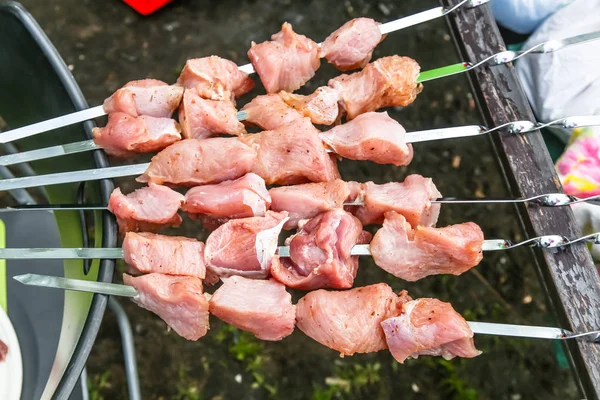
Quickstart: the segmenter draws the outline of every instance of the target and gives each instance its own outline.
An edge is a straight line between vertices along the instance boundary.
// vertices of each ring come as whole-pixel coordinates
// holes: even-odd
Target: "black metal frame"
[[[108,296],[95,294],[82,332],[66,370],[54,394],[53,399],[65,400],[69,398],[81,374],[97,335],[108,301]],[[69,96],[73,104],[75,111],[85,109],[89,107],[81,91],[71,73],[56,49],[32,16],[17,2],[0,2],[0,7],[14,14],[24,25],[44,53]],[[102,217],[102,247],[116,247],[117,241],[117,227],[114,218],[108,213],[104,213]],[[112,282],[114,271],[114,260],[101,260],[99,270],[98,281],[107,282]],[[114,186],[112,180],[104,180],[99,182],[101,191],[102,202],[107,203]],[[108,158],[104,152],[96,150],[93,154],[95,166],[101,168],[109,166]],[[89,121],[84,124],[86,139],[92,139],[91,131],[94,126],[93,122]]]
[[[585,244],[581,243],[557,251],[547,250],[535,251],[536,259],[558,318],[565,328],[582,332],[600,329],[600,278]],[[515,135],[504,133],[493,135],[491,139],[501,165],[502,171],[513,195],[527,197],[544,193],[562,192],[562,187],[540,132],[536,131],[522,135]],[[485,121],[490,127],[517,120],[536,121],[512,64],[493,66],[485,66],[471,71],[469,77],[473,92]],[[466,61],[479,61],[500,51],[507,50],[488,5],[471,8],[461,8],[450,15],[448,21],[460,55]],[[525,231],[532,237],[544,234],[559,234],[574,238],[580,236],[572,211],[567,207],[545,208],[530,204],[517,207]],[[586,341],[570,341],[568,345],[572,365],[576,368],[578,383],[587,398],[600,398],[600,346]],[[449,6],[457,4],[461,0],[442,0],[443,5]]]

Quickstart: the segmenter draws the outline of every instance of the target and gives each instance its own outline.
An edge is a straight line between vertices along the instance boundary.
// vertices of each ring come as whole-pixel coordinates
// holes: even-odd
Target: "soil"
[[[198,342],[189,342],[170,332],[158,317],[122,299],[135,331],[135,342],[143,399],[368,399],[526,399],[533,398],[556,399],[580,398],[562,346],[550,341],[476,336],[476,345],[484,354],[469,360],[422,357],[400,365],[386,352],[342,358],[298,332],[278,343],[262,343],[213,319],[209,335]],[[21,0],[50,37],[72,71],[90,105],[96,105],[127,81],[149,77],[174,82],[186,59],[215,54],[245,65],[249,42],[265,40],[287,20],[300,32],[320,41],[349,18],[366,15],[382,22],[438,6],[435,0],[374,1],[358,0],[331,0],[311,1],[267,0],[177,1],[150,17],[141,17],[121,1],[67,0]],[[461,276],[435,276],[410,284],[388,275],[366,258],[362,259],[356,286],[385,281],[397,290],[407,289],[413,297],[435,297],[449,302],[469,320],[540,325],[556,324],[529,249],[486,254],[481,266]],[[411,166],[398,168],[351,161],[340,162],[340,170],[345,179],[382,182],[401,180],[410,172],[432,177],[443,195],[464,198],[509,196],[487,137],[420,143],[415,146],[415,158]],[[455,76],[429,83],[412,106],[387,110],[410,131],[481,123],[466,77]],[[398,54],[414,57],[425,71],[459,61],[445,22],[439,20],[390,34],[375,52],[375,57]],[[120,339],[114,316],[108,310],[87,365],[91,394],[94,399],[124,399],[128,397]],[[479,223],[488,238],[523,238],[514,207],[499,205],[445,205],[442,210],[439,226],[468,221]],[[324,63],[316,76],[302,90],[309,93],[336,74],[334,69]],[[187,220],[177,234],[201,238],[205,235],[198,224]],[[135,187],[131,179],[118,182],[127,192]],[[239,102],[240,106],[263,89],[259,86]]]

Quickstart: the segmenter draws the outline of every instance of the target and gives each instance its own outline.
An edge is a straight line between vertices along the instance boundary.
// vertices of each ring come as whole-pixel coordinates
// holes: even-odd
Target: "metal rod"
[[[122,347],[124,359],[127,382],[129,395],[129,400],[138,400],[142,399],[138,373],[133,333],[129,319],[124,309],[116,299],[115,297],[109,297],[108,306],[115,315],[121,336]]]
[[[542,206],[551,207],[566,206],[583,202],[587,202],[594,205],[600,205],[600,195],[592,196],[588,198],[580,198],[562,193],[552,193],[535,196],[528,198],[507,199],[483,198],[461,199],[450,197],[443,197],[432,200],[431,203],[438,204],[472,204],[517,203],[524,203],[529,202],[536,203]],[[34,205],[27,204],[0,208],[0,213],[31,210],[38,211],[80,211],[107,210],[107,206],[99,204],[80,205],[76,204]],[[352,201],[343,203],[344,206],[364,206],[364,201]]]
[[[0,248],[0,259],[122,259],[124,255],[122,248]],[[600,244],[600,232],[595,233],[571,240],[561,235],[546,235],[529,239],[516,243],[503,239],[492,239],[484,240],[482,244],[482,251],[492,251],[505,250],[521,246],[526,246],[544,248],[555,248],[562,247],[580,242],[587,242],[596,244]],[[351,255],[371,255],[369,244],[357,244],[352,247]],[[277,254],[282,257],[290,257],[290,251],[289,246],[279,246],[277,250]]]
[[[138,175],[143,174],[150,164],[142,164],[67,172],[0,180],[0,191],[29,188],[50,185],[88,181]],[[482,135],[501,130],[514,134],[521,134],[537,130],[541,124],[530,121],[514,121],[490,129],[476,125],[411,132],[406,133],[405,139],[407,143]],[[557,124],[573,126],[581,126],[600,125],[600,116],[575,116],[553,121]]]
[[[26,285],[33,286],[38,286],[61,289],[103,294],[128,297],[134,297],[138,295],[137,291],[131,286],[109,283],[82,280],[42,275],[34,274],[25,274],[23,275],[14,276],[14,279]]]

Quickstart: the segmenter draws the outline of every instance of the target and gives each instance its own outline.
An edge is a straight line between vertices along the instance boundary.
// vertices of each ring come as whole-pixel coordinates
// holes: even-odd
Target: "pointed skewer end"
[[[28,285],[29,285],[31,281],[33,278],[33,274],[31,274],[27,273],[29,274],[18,275],[13,277],[13,278],[23,284]]]

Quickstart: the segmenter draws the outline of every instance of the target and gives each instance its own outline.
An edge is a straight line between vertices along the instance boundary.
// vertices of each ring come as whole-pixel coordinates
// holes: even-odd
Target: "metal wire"
[[[525,240],[517,243],[513,243],[507,240],[506,239],[502,249],[510,249],[522,246],[529,245],[530,247],[547,248],[557,248],[562,247],[580,242],[587,242],[595,244],[600,244],[600,231],[592,234],[586,235],[572,240],[562,235],[545,235]]]

